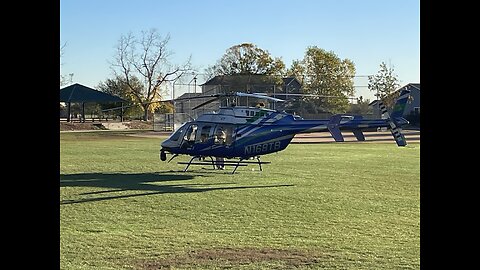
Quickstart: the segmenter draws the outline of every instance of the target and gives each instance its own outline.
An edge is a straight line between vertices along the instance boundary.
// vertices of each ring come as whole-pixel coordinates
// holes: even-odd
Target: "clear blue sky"
[[[348,58],[354,62],[359,76],[376,74],[382,61],[392,66],[402,85],[409,83],[420,83],[420,0],[243,0],[239,1],[223,0],[135,0],[60,0],[60,45],[66,44],[61,61],[61,74],[66,75],[73,73],[73,81],[95,88],[101,82],[112,77],[109,61],[113,61],[116,46],[120,36],[131,32],[137,35],[140,31],[155,28],[164,36],[168,33],[171,37],[168,47],[174,54],[170,61],[180,64],[192,55],[192,64],[202,72],[206,67],[215,63],[229,47],[246,42],[250,42],[267,51],[274,57],[281,57],[288,68],[295,59],[302,59],[308,46],[317,46],[328,51],[332,51],[343,59]],[[373,94],[367,88],[359,87],[367,84],[368,80],[363,77],[355,78],[357,95],[373,100]]]

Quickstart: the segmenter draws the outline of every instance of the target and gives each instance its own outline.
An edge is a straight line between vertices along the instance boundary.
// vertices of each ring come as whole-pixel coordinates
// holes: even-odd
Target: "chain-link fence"
[[[153,126],[153,130],[156,131],[173,131],[184,123],[196,119],[196,117],[192,117],[192,116],[185,113],[165,113],[167,114],[156,113],[154,116]]]

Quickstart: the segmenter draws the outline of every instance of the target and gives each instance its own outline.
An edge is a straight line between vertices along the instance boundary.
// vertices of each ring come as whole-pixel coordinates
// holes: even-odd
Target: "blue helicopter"
[[[166,161],[168,152],[173,155],[168,162],[180,155],[187,155],[191,156],[190,162],[177,162],[188,166],[182,171],[186,172],[190,165],[210,165],[221,169],[225,166],[233,166],[232,175],[239,166],[246,166],[250,163],[258,164],[262,171],[261,165],[271,163],[259,161],[261,156],[284,150],[296,134],[329,131],[336,142],[343,142],[344,140],[341,130],[351,130],[358,141],[365,141],[363,130],[375,128],[386,128],[390,130],[398,146],[407,146],[401,127],[409,122],[402,117],[404,109],[410,94],[409,90],[403,89],[397,100],[391,114],[389,114],[384,104],[380,102],[380,109],[385,119],[364,119],[359,115],[337,114],[328,119],[322,120],[305,120],[299,116],[280,111],[269,109],[263,107],[233,106],[220,107],[218,112],[205,113],[193,121],[186,122],[173,132],[166,140],[161,143],[160,160]],[[197,108],[225,96],[254,97],[279,102],[284,100],[260,94],[238,93],[223,95],[211,95],[215,98],[195,107]],[[235,161],[227,161],[223,159],[238,159]],[[212,161],[204,161],[208,157]]]

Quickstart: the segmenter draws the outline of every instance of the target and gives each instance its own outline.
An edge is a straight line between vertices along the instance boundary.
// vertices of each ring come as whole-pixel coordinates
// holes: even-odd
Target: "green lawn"
[[[271,161],[261,173],[256,166],[240,167],[233,176],[226,171],[214,171],[210,167],[192,166],[187,173],[180,172],[185,165],[178,165],[175,161],[188,161],[189,157],[181,157],[168,164],[159,160],[159,149],[162,138],[143,138],[128,136],[121,132],[92,132],[88,133],[60,133],[60,265],[62,269],[303,269],[420,269],[420,144],[410,144],[403,148],[391,143],[290,144],[284,151],[262,157],[262,161]]]

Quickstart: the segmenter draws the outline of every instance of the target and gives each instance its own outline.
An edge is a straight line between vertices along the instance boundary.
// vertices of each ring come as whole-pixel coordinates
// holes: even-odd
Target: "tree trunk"
[[[150,104],[145,104],[147,105],[142,105],[142,106],[144,110],[144,114],[143,119],[144,121],[148,121],[148,109]]]

